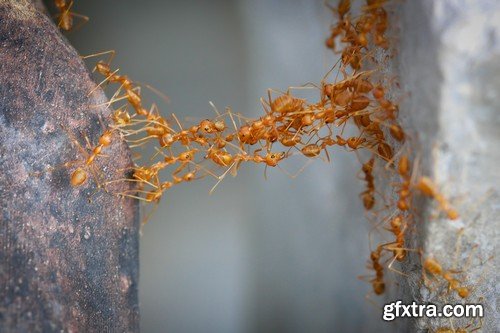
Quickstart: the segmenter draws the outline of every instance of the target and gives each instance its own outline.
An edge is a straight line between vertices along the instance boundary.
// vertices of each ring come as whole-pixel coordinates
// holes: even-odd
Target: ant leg
[[[76,12],[71,12],[71,14],[74,18],[75,17],[79,18],[81,22],[76,26],[72,29],[72,31],[76,31],[78,30],[84,25],[89,22],[90,18],[87,16],[80,14],[74,13]]]
[[[135,195],[123,193],[120,193],[117,195],[123,198],[129,198],[136,199],[140,201],[143,201],[149,203],[151,202],[151,200],[146,198]],[[145,193],[149,193],[147,192],[145,191]]]
[[[95,108],[103,107],[110,108],[112,104],[124,100],[126,100],[128,96],[125,94],[121,96],[118,94],[120,93],[123,86],[122,84],[113,95],[111,99],[108,101],[100,104],[94,105],[91,106]],[[135,88],[131,89],[134,90],[138,90]]]
[[[394,268],[392,268],[392,266],[394,263],[396,259],[396,256],[394,256],[391,261],[389,265],[386,267],[390,270],[398,274],[399,274],[408,278],[409,276],[409,275],[401,271]]]
[[[96,86],[89,92],[87,96],[89,96],[100,87],[105,83],[119,71],[119,69],[117,69],[109,75]]]
[[[375,302],[370,295],[374,295],[376,294],[372,291],[371,291],[366,294],[365,295],[365,299],[371,304],[378,310],[380,310],[380,305]]]
[[[306,163],[296,172],[292,174],[279,165],[278,166],[286,175],[292,179],[294,179],[298,177],[313,161],[312,159],[308,159]]]
[[[141,227],[147,224],[158,208],[159,204],[159,202],[155,202],[154,205],[153,209],[151,209],[151,211],[147,213],[141,222]]]
[[[174,113],[171,114],[177,124],[180,129],[180,131],[183,131],[183,128],[180,122]]]
[[[396,213],[396,211],[395,210],[392,214],[378,222],[371,228],[368,235],[369,237],[369,245],[370,251],[373,251],[373,245],[372,238],[373,232],[377,231],[380,235],[379,227],[384,224],[392,218]]]
[[[384,167],[387,171],[388,169],[389,171],[390,165],[394,164],[394,162],[399,155],[405,150],[408,151],[410,147],[406,146],[406,141],[398,151],[397,153],[393,155],[391,159],[388,161]]]
[[[222,117],[221,113],[220,113],[215,105],[212,101],[209,101],[209,104],[215,113],[216,113],[217,117],[217,118]]]
[[[109,50],[107,51],[100,52],[98,53],[92,54],[85,56],[81,56],[82,59],[89,59],[95,57],[97,57],[103,55],[110,54],[108,61],[105,63],[108,65],[110,65],[116,54],[116,51],[114,50]],[[95,71],[95,68],[94,69]]]
[[[216,188],[222,181],[226,176],[228,172],[230,172],[237,163],[237,161],[234,161],[221,176],[218,176],[218,180],[216,184],[213,186],[209,192],[209,194],[212,194],[215,190]]]

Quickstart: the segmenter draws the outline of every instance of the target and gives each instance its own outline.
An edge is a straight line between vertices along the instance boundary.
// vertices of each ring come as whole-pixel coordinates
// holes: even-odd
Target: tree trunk
[[[72,187],[70,183],[71,172],[77,167],[84,167],[86,156],[90,150],[85,137],[95,146],[106,125],[110,110],[101,104],[107,101],[101,89],[89,94],[95,87],[82,60],[47,16],[42,13],[28,0],[0,0],[0,285],[0,332],[137,332],[139,328],[138,288],[138,251],[139,207],[137,201],[121,198],[115,194],[131,186],[125,182],[118,183],[109,193],[98,188],[95,178],[91,176],[81,187]],[[91,166],[106,179],[125,179],[125,169],[131,165],[130,151],[116,134],[111,143]]]

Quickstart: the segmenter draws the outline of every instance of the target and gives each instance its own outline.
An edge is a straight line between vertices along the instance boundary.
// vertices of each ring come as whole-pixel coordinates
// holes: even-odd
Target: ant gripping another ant
[[[375,179],[374,166],[377,160],[391,162],[395,159],[395,147],[385,136],[403,144],[406,138],[405,132],[397,120],[399,107],[385,96],[388,88],[374,82],[374,71],[364,71],[364,59],[368,58],[370,41],[380,48],[387,48],[388,41],[385,36],[388,22],[387,13],[382,7],[383,1],[368,0],[360,18],[350,18],[350,1],[342,0],[335,11],[341,20],[333,28],[326,45],[333,49],[338,38],[344,47],[341,51],[341,70],[345,80],[333,83],[321,83],[320,100],[316,103],[310,103],[289,90],[276,97],[268,89],[268,99],[262,102],[265,114],[256,119],[247,119],[238,115],[239,127],[235,123],[232,112],[227,113],[235,129],[227,127],[220,114],[212,119],[207,118],[187,127],[172,115],[180,129],[173,130],[170,120],[144,107],[140,87],[127,77],[111,69],[110,62],[99,61],[94,69],[106,78],[102,81],[119,85],[117,93],[122,95],[111,100],[109,105],[119,100],[125,100],[135,112],[132,116],[123,111],[115,112],[112,119],[115,124],[103,133],[85,161],[85,166],[75,170],[71,177],[71,185],[78,186],[84,184],[87,178],[86,167],[91,167],[104,148],[111,144],[111,131],[116,131],[136,149],[146,143],[152,143],[157,151],[145,165],[133,167],[133,179],[120,179],[139,183],[138,191],[120,194],[149,202],[159,202],[164,192],[176,185],[202,178],[204,172],[215,177],[220,182],[229,171],[236,173],[242,163],[251,162],[275,168],[285,159],[292,155],[291,150],[310,159],[319,157],[324,150],[329,161],[327,148],[337,145],[349,152],[365,149],[372,153],[371,158],[361,166],[367,188],[361,195],[366,210],[372,210],[375,204]],[[397,213],[386,228],[395,239],[391,242],[378,245],[370,254],[369,268],[376,273],[370,280],[375,295],[382,295],[386,288],[384,271],[390,259],[389,270],[394,261],[403,261],[410,250],[405,248],[405,233],[411,217],[412,194],[416,190],[428,197],[433,197],[452,220],[458,216],[427,176],[415,182],[410,175],[411,171],[407,155],[399,159],[396,169],[402,181],[398,188]],[[465,291],[457,285],[450,272],[439,270],[434,266],[434,271],[449,283],[451,289],[465,296]],[[344,135],[343,129],[351,118],[359,134]],[[219,176],[211,169],[202,167],[202,162],[225,172]],[[204,158],[201,162],[194,159],[198,153]],[[169,180],[160,180],[162,176],[170,176]],[[279,145],[289,151],[280,152]],[[159,155],[163,160],[153,160]]]
[[[456,267],[459,259],[462,252],[460,248],[465,229],[461,228],[458,232],[458,237],[456,242],[455,257],[453,267],[448,269],[443,268],[443,264],[434,257],[429,256],[423,260],[422,264],[423,270],[422,269],[423,280],[427,287],[430,288],[428,284],[429,280],[426,273],[430,274],[434,281],[435,282],[442,281],[446,283],[448,292],[453,291],[461,298],[468,298],[472,293],[475,288],[473,289],[464,285],[462,280],[455,277],[459,274],[463,274],[469,271],[472,261],[474,253],[479,245],[475,244],[471,244],[470,252],[467,261],[464,266],[460,269]],[[484,265],[484,261],[481,261],[480,266]],[[492,257],[486,260],[489,261]]]
[[[112,142],[113,131],[109,130],[105,130],[98,140],[99,143],[91,149],[91,153],[90,154],[80,145],[76,139],[72,137],[72,141],[76,144],[81,152],[86,156],[85,160],[84,165],[75,169],[71,174],[70,178],[70,182],[73,187],[77,187],[81,186],[87,182],[88,176],[88,172],[85,170],[93,169],[93,165],[97,157],[101,155],[102,149],[109,146]],[[91,145],[87,137],[85,137],[89,146]],[[97,176],[95,181],[98,181]]]
[[[462,298],[466,298],[469,296],[470,292],[469,288],[465,287],[461,285],[459,280],[455,279],[453,275],[459,272],[452,271],[445,271],[437,260],[433,258],[426,258],[423,264],[423,269],[434,276],[440,277],[445,280],[448,284],[448,289],[451,290],[456,291],[458,295]]]

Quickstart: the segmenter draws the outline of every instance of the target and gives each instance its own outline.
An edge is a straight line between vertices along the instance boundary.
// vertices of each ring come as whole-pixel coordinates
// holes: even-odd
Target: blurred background
[[[177,187],[165,194],[156,212],[143,229],[140,252],[140,299],[142,332],[375,332],[387,330],[373,301],[375,296],[369,295],[370,285],[356,278],[369,273],[365,266],[369,254],[367,226],[359,196],[364,184],[355,178],[360,164],[354,155],[335,151],[331,164],[317,159],[293,180],[278,168],[268,169],[266,181],[263,168],[245,164],[236,178],[227,177],[212,195],[207,194],[215,181],[207,179]],[[215,116],[208,103],[212,100],[221,111],[228,105],[236,112],[255,118],[263,114],[259,98],[266,95],[267,87],[283,90],[290,86],[320,81],[336,60],[334,55],[323,46],[333,16],[321,0],[183,1],[124,0],[76,1],[73,10],[90,17],[89,23],[66,35],[81,55],[114,49],[117,53],[112,65],[134,80],[150,84],[170,97],[168,105],[145,91],[146,102],[159,101],[164,114],[175,113],[180,118],[193,117],[198,120]],[[286,165],[290,172],[300,168],[305,160],[298,158]]]

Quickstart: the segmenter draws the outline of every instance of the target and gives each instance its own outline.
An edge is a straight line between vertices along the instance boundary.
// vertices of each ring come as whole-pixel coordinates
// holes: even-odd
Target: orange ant
[[[351,7],[351,1],[349,0],[340,0],[338,5],[337,8],[337,12],[339,16],[340,20],[342,20],[346,14],[350,11]]]
[[[366,190],[361,193],[363,204],[366,210],[371,210],[375,203],[375,198],[374,194],[375,190],[373,171],[375,160],[373,157],[367,162],[362,164],[362,171],[364,174],[364,179],[366,182]]]
[[[375,24],[375,29],[374,40],[374,44],[387,50],[388,44],[387,40],[384,35],[387,29],[388,25],[388,17],[387,13],[384,8],[381,7],[384,1],[379,1],[374,4],[369,6],[375,7],[373,6],[379,7],[372,10],[377,20]]]
[[[388,161],[392,160],[393,156],[393,152],[391,146],[390,146],[385,142],[379,142],[377,148],[377,150],[380,156],[387,161]]]
[[[92,152],[86,160],[85,165],[90,166],[98,155],[101,153],[103,147],[109,146],[111,142],[112,138],[112,133],[110,130],[106,130],[99,138],[99,144],[93,148]],[[79,168],[75,169],[71,175],[70,182],[73,187],[77,187],[82,185],[86,182],[87,178],[87,174],[84,169],[79,167]]]
[[[358,33],[356,41],[358,44],[366,48],[368,44],[368,40],[367,35],[372,29],[374,23],[374,19],[372,15],[370,14],[364,14],[356,23],[356,29]]]
[[[130,124],[132,119],[129,113],[126,111],[119,109],[118,109],[113,113],[112,118],[113,122],[116,127],[122,127],[126,126]]]
[[[382,109],[380,110],[384,112],[384,114],[383,118],[385,119],[386,118],[394,120],[396,119],[398,110],[398,107],[387,99],[385,97],[385,93],[384,89],[381,85],[377,85],[372,91],[372,94]],[[397,133],[397,129],[394,129],[394,130],[397,136],[400,133]],[[397,140],[400,141],[402,140]]]
[[[106,51],[112,53],[108,63],[101,61],[97,62],[95,69],[102,75],[106,78],[104,81],[108,81],[112,83],[120,83],[121,85],[120,90],[122,87],[125,91],[125,97],[135,110],[138,115],[147,116],[149,118],[153,118],[147,110],[142,107],[142,98],[139,92],[135,92],[140,88],[134,87],[133,83],[127,76],[123,75],[119,75],[116,73],[117,71],[112,72],[109,64],[113,57],[113,51]]]
[[[397,203],[397,207],[402,211],[406,211],[410,209],[411,193],[411,182],[409,161],[407,156],[403,155],[400,159],[398,165],[398,172],[400,176],[401,176],[403,180],[398,191],[399,199]]]
[[[437,260],[432,258],[426,258],[423,264],[423,268],[432,275],[439,276],[448,282],[448,289],[456,291],[458,295],[462,298],[466,298],[469,296],[470,292],[469,288],[460,285],[460,281],[454,278],[453,279],[453,274],[458,273],[453,271],[445,271]]]
[[[351,0],[341,0],[336,8],[328,4],[325,5],[330,8],[334,13],[338,14],[339,20],[336,26],[332,26],[331,31],[331,35],[326,39],[325,43],[328,48],[335,50],[335,39],[345,31],[350,24],[349,19],[347,15],[350,10],[351,6]]]
[[[369,98],[364,95],[360,94],[356,94],[358,95],[353,95],[350,99],[350,101],[346,109],[347,109],[348,112],[360,111],[365,109],[369,106],[370,102],[371,102]]]
[[[268,166],[274,167],[285,157],[285,153],[281,153],[269,152],[263,157],[263,156],[257,154],[256,150],[253,156],[244,154],[238,154],[235,156],[235,160],[238,161],[251,161],[255,163],[263,163],[267,165]]]
[[[320,155],[322,149],[319,145],[315,144],[311,144],[304,146],[301,150],[304,156],[309,157],[316,157]]]
[[[282,136],[279,139],[280,142],[283,146],[288,147],[293,147],[300,143],[301,141],[301,137],[295,134],[291,134],[286,132],[280,135]]]
[[[379,132],[380,126],[379,128],[378,124],[381,124],[389,128],[389,132],[394,139],[399,142],[404,142],[406,136],[404,131],[400,125],[396,123],[390,124],[386,124],[385,121],[382,121],[378,119],[371,120],[368,116],[363,116],[364,118],[359,119],[359,125],[357,126],[361,125],[366,128],[373,124],[373,125],[375,125],[366,131],[370,131],[370,129],[375,129],[377,130],[373,132]],[[382,138],[381,142],[382,140],[383,142],[383,136]]]
[[[385,289],[384,274],[384,268],[380,262],[382,253],[383,247],[379,245],[376,250],[370,253],[371,267],[369,267],[375,271],[375,277],[371,280],[373,290],[376,295],[380,295],[384,293]]]
[[[98,143],[99,141],[99,144],[93,148],[91,155],[87,158],[86,162],[86,166],[92,164],[95,159],[101,152],[103,148],[110,145],[112,141],[112,131],[110,130],[106,130],[99,138]]]
[[[229,153],[225,151],[212,147],[208,149],[207,154],[205,158],[209,158],[210,159],[215,163],[221,166],[226,167],[230,166],[234,159],[232,155]]]
[[[346,141],[347,145],[353,150],[355,150],[359,148],[362,144],[366,142],[366,138],[358,137],[349,137]]]
[[[402,227],[403,222],[404,220],[402,215],[399,215],[391,219],[390,226],[391,226],[389,230],[393,233],[396,239],[392,244],[395,246],[388,246],[387,249],[392,249],[395,259],[399,261],[403,261],[406,257],[405,241],[404,237],[405,237],[404,233],[406,226]]]
[[[437,201],[440,207],[447,215],[448,219],[454,220],[458,218],[459,216],[458,212],[452,207],[450,205],[446,199],[442,194],[437,191],[436,186],[429,177],[423,176],[419,180],[415,187],[417,189],[423,194],[428,197],[430,197]]]
[[[280,114],[284,114],[298,111],[302,109],[305,102],[305,100],[294,97],[288,93],[280,96],[273,100],[271,98],[271,90],[268,91],[269,103],[272,112],[276,112]]]
[[[59,17],[58,27],[65,31],[70,31],[73,26],[73,17],[80,17],[83,21],[81,25],[88,22],[89,18],[83,15],[77,14],[71,11],[71,7],[73,6],[74,1],[72,0],[69,3],[65,0],[54,0],[55,7],[60,11],[57,17]]]
[[[73,137],[72,140],[78,145],[79,149],[83,151],[87,156],[85,162],[85,166],[90,167],[94,162],[96,157],[100,155],[103,148],[109,146],[112,141],[112,130],[105,130],[103,134],[99,138],[99,144],[92,149],[92,153],[89,155],[80,145]],[[88,174],[83,167],[77,167],[72,173],[70,178],[70,182],[73,187],[78,187],[84,184],[88,178]],[[88,145],[90,144],[86,137]]]

